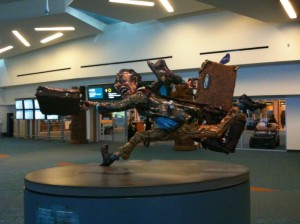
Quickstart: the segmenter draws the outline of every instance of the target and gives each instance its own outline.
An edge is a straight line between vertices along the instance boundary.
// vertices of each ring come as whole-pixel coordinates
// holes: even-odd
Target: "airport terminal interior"
[[[300,104],[300,4],[299,0],[262,1],[258,0],[232,1],[204,0],[151,0],[147,1],[87,0],[2,0],[0,4],[0,98],[0,224],[48,224],[141,223],[158,224],[162,223],[247,224],[300,224],[300,140],[299,136],[300,122],[299,116]],[[204,143],[205,139],[188,138],[160,141],[145,141],[138,144],[127,161],[120,157],[109,166],[103,166],[104,158],[113,158],[114,154],[105,154],[105,148],[113,152],[127,145],[134,134],[162,127],[152,119],[141,115],[141,107],[98,114],[95,108],[88,111],[81,110],[84,101],[107,104],[122,102],[122,97],[115,87],[117,72],[125,68],[132,68],[142,76],[142,86],[149,86],[158,80],[163,84],[157,93],[168,100],[169,110],[175,103],[204,108],[212,105],[224,112],[224,106],[241,105],[240,96],[246,94],[255,102],[265,106],[259,109],[240,108],[247,118],[235,150],[228,154],[208,149]],[[162,60],[169,65],[158,71],[169,70],[182,77],[182,86],[192,79],[187,98],[176,85],[165,84],[165,76],[157,74],[149,64]],[[76,102],[76,113],[65,113],[70,109],[59,101],[41,101],[37,91],[42,88],[67,93],[56,97]],[[225,144],[233,132],[229,127],[218,141]],[[282,3],[290,3],[296,12],[288,15]],[[224,66],[205,71],[206,62]],[[43,112],[45,108],[59,110],[61,114]],[[209,121],[198,118],[199,124],[205,125]],[[70,96],[72,91],[78,93],[74,101]],[[174,98],[174,91],[183,95]],[[230,77],[227,68],[234,69]],[[210,97],[203,97],[208,92]]]
[[[13,136],[21,138],[52,140],[70,141],[70,132],[71,116],[47,115],[47,119],[41,112],[36,99],[23,98],[25,99],[16,99],[16,112],[17,119],[13,119],[14,123],[12,128]],[[264,99],[258,98],[257,101],[262,103],[266,103],[268,106],[261,111],[257,110],[253,112],[249,111],[248,112],[245,130],[242,135],[238,148],[243,149],[249,149],[257,147],[249,142],[259,122],[269,123],[271,118],[276,119],[271,122],[278,124],[276,128],[276,133],[279,137],[278,145],[267,144],[256,145],[258,146],[275,150],[286,151],[286,147],[285,140],[286,136],[285,131],[285,102],[284,98],[279,99],[273,98]],[[95,142],[104,141],[112,141],[123,142],[128,139],[128,133],[133,126],[135,131],[141,131],[145,130],[145,119],[141,118],[135,109],[130,110],[96,115],[95,123],[91,125],[95,127]],[[156,128],[154,123],[150,120],[152,129]],[[29,117],[26,119],[23,118],[23,114]],[[22,105],[24,105],[28,104],[24,110]],[[20,113],[20,117],[18,117],[18,113]],[[34,113],[35,115],[35,119],[33,119]]]

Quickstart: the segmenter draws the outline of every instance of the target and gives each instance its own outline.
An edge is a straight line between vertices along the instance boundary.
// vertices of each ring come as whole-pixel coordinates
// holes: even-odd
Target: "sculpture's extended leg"
[[[135,134],[126,144],[122,146],[114,153],[108,153],[108,146],[105,147],[101,149],[103,160],[102,166],[107,166],[111,165],[114,161],[119,159],[119,157],[120,157],[125,160],[129,159],[131,153],[137,145],[141,142],[148,141],[152,142],[157,141],[165,141],[171,139],[175,138],[173,137],[172,132],[162,129],[155,129],[153,130],[152,130],[137,132]]]
[[[196,131],[192,132],[186,132],[187,136],[189,136],[202,142],[202,146],[207,149],[209,149],[213,151],[226,153],[226,154],[234,152],[237,144],[245,126],[246,118],[245,114],[241,112],[239,107],[232,107],[232,108],[225,117],[221,120],[220,124],[214,125],[201,125]],[[225,143],[222,143],[221,139],[228,130],[228,136]],[[185,132],[184,126],[183,129]]]
[[[137,145],[141,142],[148,141],[152,142],[159,141],[165,141],[173,138],[167,130],[161,129],[153,129],[155,130],[150,130],[138,132],[130,139],[130,141],[125,144],[126,145],[121,146],[115,154],[126,160],[129,158],[131,153]]]

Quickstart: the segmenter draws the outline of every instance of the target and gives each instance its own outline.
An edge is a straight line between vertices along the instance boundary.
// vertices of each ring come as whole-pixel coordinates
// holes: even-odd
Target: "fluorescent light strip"
[[[38,27],[33,29],[35,29],[35,31],[72,31],[76,29],[73,27]]]
[[[160,0],[160,1],[167,11],[171,13],[172,12],[174,12],[174,10],[170,3],[169,4],[168,0]]]
[[[14,30],[11,32],[23,43],[26,47],[30,47],[30,44],[28,42],[18,31]]]
[[[127,0],[126,0],[109,0],[109,2],[114,3],[130,4],[134,5],[145,6],[154,6],[155,3],[154,2],[144,1]]]
[[[0,53],[2,53],[9,50],[13,48],[13,46],[8,46],[0,49]]]
[[[57,33],[48,37],[41,40],[40,42],[42,43],[46,43],[53,40],[58,38],[64,35],[62,34],[64,33],[59,33],[61,32]]]
[[[289,19],[293,19],[297,18],[296,12],[295,11],[293,7],[289,1],[290,0],[280,0],[280,1],[289,17],[291,18]]]

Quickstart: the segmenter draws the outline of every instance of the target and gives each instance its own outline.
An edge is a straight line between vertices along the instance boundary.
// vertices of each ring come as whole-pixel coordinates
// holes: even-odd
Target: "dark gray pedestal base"
[[[250,224],[250,204],[249,173],[248,169],[240,165],[221,163],[210,161],[185,161],[137,161],[119,162],[110,167],[101,167],[96,164],[90,164],[75,166],[52,168],[31,173],[26,175],[25,180],[24,200],[25,224],[31,224],[35,223],[44,224],[52,223],[83,224],[113,223],[132,224],[151,223],[155,224],[182,223],[224,224],[228,223],[237,224]]]

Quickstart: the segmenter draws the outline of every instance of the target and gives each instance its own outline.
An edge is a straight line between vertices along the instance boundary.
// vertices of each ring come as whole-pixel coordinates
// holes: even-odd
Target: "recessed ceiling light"
[[[296,19],[297,17],[296,13],[293,7],[289,1],[290,0],[280,0],[280,1],[289,17],[292,19]]]
[[[172,6],[171,5],[168,0],[160,0],[160,1],[167,11],[171,13],[172,12],[174,12],[174,10]]]
[[[35,29],[35,31],[72,31],[76,29],[73,27],[38,27],[33,29]]]
[[[64,33],[59,33],[61,32],[57,33],[48,37],[41,40],[40,42],[42,43],[46,43],[53,40],[58,38],[64,35],[62,34]]]
[[[9,50],[13,48],[13,46],[8,46],[0,49],[0,53],[2,53]]]
[[[11,32],[23,43],[26,47],[30,47],[30,44],[29,43],[18,31],[14,30]]]
[[[133,5],[148,6],[154,6],[155,3],[153,2],[148,1],[144,1],[128,0],[109,0],[109,2],[114,3],[132,4]]]

